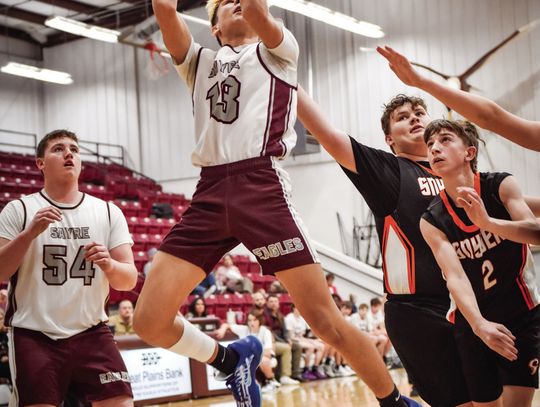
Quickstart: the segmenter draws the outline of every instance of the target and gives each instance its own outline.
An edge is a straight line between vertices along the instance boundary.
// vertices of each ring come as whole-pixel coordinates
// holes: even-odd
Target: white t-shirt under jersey
[[[261,156],[274,156],[280,158],[285,158],[297,142],[294,127],[296,116],[297,94],[297,64],[299,52],[298,45],[293,35],[283,26],[284,38],[280,45],[273,49],[269,49],[261,42],[243,45],[235,48],[227,45],[216,51],[205,48],[192,40],[189,51],[184,62],[176,67],[178,73],[192,91],[195,126],[196,147],[192,154],[192,163],[197,166],[210,166],[228,163]]]
[[[109,292],[109,284],[105,275],[98,266],[84,260],[84,246],[93,241],[103,244],[110,250],[123,244],[132,244],[126,221],[119,207],[84,193],[78,205],[70,206],[52,201],[43,191],[9,202],[0,215],[0,237],[12,241],[23,229],[27,228],[39,209],[49,206],[57,206],[62,212],[62,221],[53,223],[32,242],[16,274],[11,278],[9,283],[10,301],[6,319],[13,326],[42,332],[53,339],[68,338],[108,319],[104,309]]]

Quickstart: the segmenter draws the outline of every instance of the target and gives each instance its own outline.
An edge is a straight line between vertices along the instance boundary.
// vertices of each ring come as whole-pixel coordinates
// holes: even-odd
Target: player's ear
[[[36,161],[36,165],[39,170],[42,171],[44,166],[44,159],[39,157],[37,157],[35,163]]]
[[[395,143],[391,135],[385,135],[385,140],[387,144],[392,148]]]
[[[477,148],[473,146],[470,146],[466,148],[466,153],[465,157],[466,161],[470,162],[471,161],[477,156]]]

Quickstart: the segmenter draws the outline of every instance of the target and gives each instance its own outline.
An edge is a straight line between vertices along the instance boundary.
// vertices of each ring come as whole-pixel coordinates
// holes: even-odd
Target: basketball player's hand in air
[[[113,267],[113,261],[108,250],[105,246],[97,242],[93,242],[88,244],[84,248],[86,251],[85,258],[87,261],[91,261],[96,265],[100,267],[104,272],[109,272]]]
[[[512,362],[517,359],[517,349],[515,346],[515,336],[503,325],[485,320],[473,329],[474,333],[491,349]]]
[[[390,67],[400,80],[407,85],[418,87],[425,78],[415,70],[408,59],[388,46],[383,47],[377,47],[377,52],[388,60]]]
[[[481,229],[487,229],[490,222],[490,218],[486,210],[483,202],[481,198],[477,193],[475,189],[468,187],[458,187],[457,190],[458,196],[457,200],[458,204],[462,206],[470,220]]]
[[[62,214],[60,210],[56,207],[50,206],[41,209],[37,211],[33,219],[28,228],[28,232],[32,238],[36,238],[38,236],[48,228],[50,224],[62,220]]]

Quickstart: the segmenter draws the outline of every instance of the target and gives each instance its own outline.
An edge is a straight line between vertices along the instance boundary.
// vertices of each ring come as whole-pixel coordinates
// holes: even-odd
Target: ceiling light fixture
[[[58,84],[67,85],[72,84],[73,80],[71,74],[63,72],[40,68],[33,66],[12,62],[10,62],[0,68],[1,72],[14,75]]]
[[[381,28],[377,25],[358,20],[350,16],[332,10],[328,8],[306,0],[269,0],[269,5],[278,7],[300,14],[336,27],[345,30],[358,34],[372,38],[381,38],[385,35]]]
[[[114,43],[118,42],[118,38],[122,32],[89,24],[79,21],[61,16],[54,16],[49,18],[45,21],[45,25],[50,27],[76,35],[82,36],[97,40]]]

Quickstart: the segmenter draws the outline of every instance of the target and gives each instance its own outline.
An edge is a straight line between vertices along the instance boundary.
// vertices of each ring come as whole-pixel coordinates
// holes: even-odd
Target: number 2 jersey
[[[446,192],[442,191],[439,197],[434,200],[424,215],[424,219],[444,233],[452,245],[471,283],[481,312],[486,319],[496,322],[503,323],[532,309],[538,304],[540,299],[536,283],[535,269],[528,245],[514,242],[480,229],[471,222],[462,208],[458,208]],[[512,220],[500,199],[499,188],[502,181],[511,174],[503,173],[476,173],[475,178],[475,189],[483,201],[489,216],[499,219]],[[454,309],[451,309],[448,318],[454,321]]]
[[[53,339],[67,338],[79,333],[108,319],[105,308],[109,292],[109,284],[105,275],[98,266],[84,259],[84,246],[92,242],[101,243],[110,250],[123,244],[132,244],[126,220],[117,206],[84,193],[78,204],[70,206],[52,201],[43,191],[29,195],[8,203],[0,215],[0,237],[12,241],[19,233],[30,225],[37,211],[44,207],[55,206],[62,211],[62,221],[50,224],[46,230],[33,240],[18,270],[11,278],[9,284],[9,304],[6,316],[6,323],[13,326],[42,332]]]
[[[273,49],[269,49],[261,42],[234,47],[226,45],[220,48],[217,52],[203,47],[192,40],[188,53],[184,62],[176,67],[177,71],[192,92],[195,127],[196,147],[192,154],[192,163],[197,166],[210,166],[224,164],[261,156],[273,156],[283,159],[288,155],[296,143],[296,135],[294,125],[296,121],[298,45],[293,35],[283,26],[283,39],[280,45]]]

